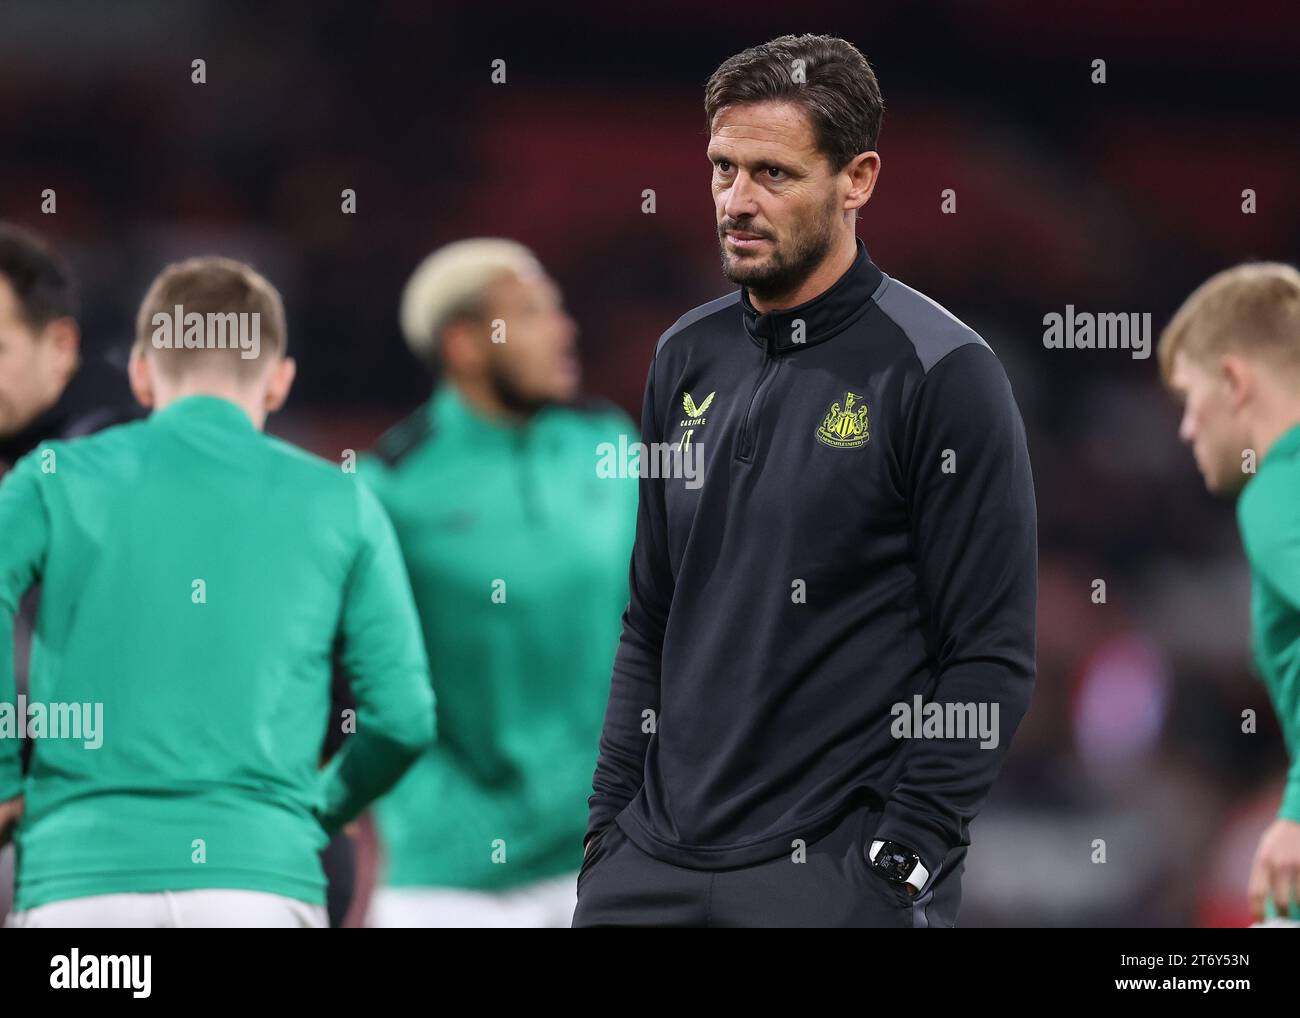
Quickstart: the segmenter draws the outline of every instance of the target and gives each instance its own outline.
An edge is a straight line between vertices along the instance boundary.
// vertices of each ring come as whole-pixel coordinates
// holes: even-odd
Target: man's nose
[[[723,209],[724,213],[733,220],[753,216],[757,209],[754,199],[754,186],[747,174],[737,173],[736,177],[732,184],[724,193],[725,197]]]

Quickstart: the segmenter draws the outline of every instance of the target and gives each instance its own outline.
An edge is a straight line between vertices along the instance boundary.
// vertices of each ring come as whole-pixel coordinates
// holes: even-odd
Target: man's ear
[[[264,407],[268,413],[276,412],[283,406],[287,399],[296,375],[296,363],[292,357],[283,357],[271,369],[265,392]]]
[[[132,351],[128,366],[128,374],[131,390],[137,401],[148,410],[155,406],[156,394],[153,375],[153,364],[141,350],[138,348]]]
[[[1247,400],[1253,396],[1258,383],[1256,364],[1234,354],[1224,354],[1220,361],[1220,377],[1227,390],[1230,405],[1233,410],[1239,409]]]
[[[849,182],[849,190],[845,197],[843,209],[845,212],[858,209],[865,205],[870,198],[879,177],[881,166],[881,159],[878,153],[873,151],[866,151],[855,156],[841,172],[847,175]]]
[[[486,352],[474,324],[466,320],[449,323],[444,329],[440,338],[438,353],[448,372],[454,375],[477,375],[483,371],[486,358]]]
[[[70,379],[77,369],[79,360],[80,334],[76,320],[70,317],[62,317],[49,322],[42,331],[42,342],[47,343],[60,370],[66,379]]]

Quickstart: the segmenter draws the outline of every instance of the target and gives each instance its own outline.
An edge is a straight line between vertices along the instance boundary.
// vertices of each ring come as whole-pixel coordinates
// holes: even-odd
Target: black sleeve
[[[997,705],[997,744],[983,749],[980,738],[914,739],[905,746],[900,779],[890,793],[876,837],[914,849],[933,875],[949,849],[962,842],[966,826],[981,809],[1018,725],[1028,707],[1034,679],[1037,578],[1036,508],[1024,427],[1003,368],[989,348],[971,342],[947,354],[920,383],[905,424],[905,472],[913,544],[922,597],[930,615],[927,636],[938,676],[932,703],[986,704],[990,714]]]
[[[630,567],[629,602],[622,619],[622,632],[614,660],[610,691],[589,804],[588,838],[611,822],[635,796],[643,784],[645,752],[657,723],[660,704],[660,670],[663,639],[673,592],[673,580],[666,535],[666,516],[662,478],[644,477],[647,452],[660,439],[655,407],[654,386],[655,367],[652,362],[647,382],[641,421],[642,460],[635,539]]]

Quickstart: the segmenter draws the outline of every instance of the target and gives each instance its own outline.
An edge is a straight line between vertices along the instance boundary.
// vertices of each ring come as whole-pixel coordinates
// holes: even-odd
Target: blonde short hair
[[[487,287],[504,275],[541,271],[537,259],[527,247],[514,241],[497,238],[475,238],[453,242],[437,250],[424,259],[411,276],[402,295],[400,311],[401,328],[411,350],[423,360],[430,361],[434,355],[443,329],[458,318],[481,316]]]
[[[1157,347],[1161,373],[1167,384],[1172,376],[1174,358],[1181,352],[1198,362],[1228,352],[1265,356],[1282,368],[1300,369],[1300,271],[1286,263],[1253,261],[1219,272],[1201,285],[1186,300],[1163,331]]]

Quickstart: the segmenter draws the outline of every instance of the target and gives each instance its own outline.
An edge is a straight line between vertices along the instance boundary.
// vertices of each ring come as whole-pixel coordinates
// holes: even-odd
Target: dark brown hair
[[[8,281],[15,294],[23,319],[32,330],[39,333],[50,322],[60,318],[77,316],[78,296],[75,280],[66,263],[36,234],[12,224],[0,223],[0,276]]]
[[[854,45],[837,37],[809,35],[785,35],[730,57],[711,76],[706,87],[705,108],[709,132],[719,111],[732,105],[770,101],[789,102],[802,108],[810,119],[818,147],[838,172],[859,153],[876,149],[884,108],[879,86],[869,62]]]

